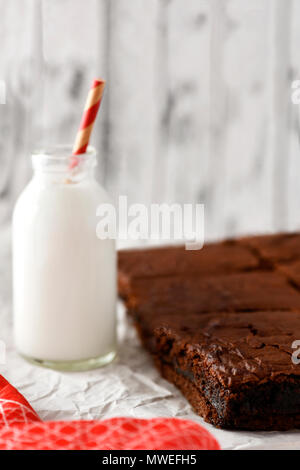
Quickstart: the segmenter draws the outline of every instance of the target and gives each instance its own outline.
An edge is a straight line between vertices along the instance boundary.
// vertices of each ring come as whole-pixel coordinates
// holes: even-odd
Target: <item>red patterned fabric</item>
[[[21,450],[32,449],[52,450],[56,449],[79,450],[135,450],[140,449],[153,450],[216,450],[220,448],[214,437],[206,430],[192,421],[170,418],[139,419],[133,418],[113,418],[101,421],[42,422],[36,413],[22,395],[0,375],[0,449],[17,449]]]
[[[19,423],[25,423],[35,421],[41,421],[37,414],[22,395],[2,376],[0,374],[0,430],[3,426],[7,427]]]

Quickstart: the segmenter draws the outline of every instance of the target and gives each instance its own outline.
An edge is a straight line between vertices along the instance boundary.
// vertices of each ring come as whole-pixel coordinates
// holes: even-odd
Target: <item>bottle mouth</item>
[[[35,150],[32,154],[32,162],[34,170],[46,171],[48,172],[55,173],[68,172],[73,174],[93,168],[97,165],[97,161],[96,157],[97,153],[94,147],[88,145],[87,152],[75,156],[76,160],[76,166],[71,165],[74,160],[74,155],[72,155],[72,145],[57,145],[42,148]]]

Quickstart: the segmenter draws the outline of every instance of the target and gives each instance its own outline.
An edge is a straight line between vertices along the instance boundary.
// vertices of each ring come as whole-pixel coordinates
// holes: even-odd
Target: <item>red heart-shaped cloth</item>
[[[218,450],[220,446],[213,436],[206,430],[199,425],[191,421],[172,418],[164,418],[142,419],[118,417],[100,421],[42,422],[36,413],[22,395],[0,375],[0,449],[15,449],[24,450],[29,449],[56,450],[60,449],[75,450],[135,450],[139,449],[152,450]]]

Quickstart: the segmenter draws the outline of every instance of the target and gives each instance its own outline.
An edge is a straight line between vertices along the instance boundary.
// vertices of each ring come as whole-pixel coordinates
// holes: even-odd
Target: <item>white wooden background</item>
[[[116,201],[119,194],[128,194],[130,202],[202,202],[206,208],[206,236],[210,238],[260,231],[300,228],[300,186],[299,107],[291,103],[291,82],[300,78],[300,0],[0,0],[0,78],[7,83],[7,103],[0,106],[0,224],[9,223],[13,202],[31,174],[29,151],[39,142],[60,143],[73,141],[89,85],[95,75],[106,77],[108,84],[92,141],[99,151],[99,177]]]

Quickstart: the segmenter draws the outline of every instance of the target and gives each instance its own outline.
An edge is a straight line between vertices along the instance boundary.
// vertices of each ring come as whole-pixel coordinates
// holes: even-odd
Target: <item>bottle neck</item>
[[[47,151],[37,152],[32,155],[32,162],[34,174],[34,179],[46,182],[64,184],[64,183],[73,184],[88,180],[94,179],[94,170],[97,162],[95,149],[89,148],[87,153],[79,155],[74,158],[70,147],[55,147]]]

